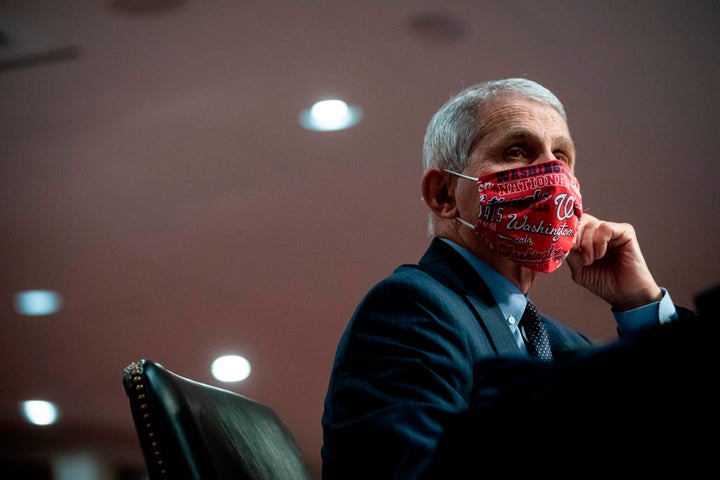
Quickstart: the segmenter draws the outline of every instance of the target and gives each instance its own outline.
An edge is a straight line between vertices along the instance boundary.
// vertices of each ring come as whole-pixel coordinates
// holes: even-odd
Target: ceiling
[[[426,248],[426,210],[420,199],[421,146],[426,124],[437,107],[463,87],[487,79],[524,75],[548,86],[564,101],[579,152],[577,170],[585,205],[595,216],[634,224],[652,273],[678,303],[692,307],[694,295],[719,282],[720,126],[720,1],[407,0],[295,1],[76,0],[65,2],[27,0],[0,3],[4,40],[0,48],[0,356],[6,379],[0,394],[0,426],[5,462],[86,451],[113,464],[142,465],[121,380],[123,368],[134,359],[149,358],[182,375],[227,388],[272,406],[292,429],[318,479],[322,404],[336,344],[358,301],[371,285],[401,263],[415,262]],[[532,294],[536,305],[599,341],[615,336],[609,307],[572,283],[566,266],[538,281]],[[363,109],[363,122],[349,129],[331,132],[304,131],[296,119],[315,100],[338,97]],[[12,308],[14,292],[38,288],[58,290],[65,298],[65,309],[51,316],[21,317]],[[252,376],[240,383],[221,385],[208,374],[211,360],[222,353],[241,353],[253,363]],[[18,401],[43,397],[61,406],[61,423],[50,427],[26,427],[18,417]]]

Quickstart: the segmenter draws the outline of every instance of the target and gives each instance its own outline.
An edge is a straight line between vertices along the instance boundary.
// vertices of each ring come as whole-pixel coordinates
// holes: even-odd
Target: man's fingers
[[[594,217],[587,214],[583,216],[578,232],[577,242],[575,248],[582,256],[584,265],[589,265],[598,259],[604,257],[607,252],[609,243],[611,242],[616,234],[620,234],[620,228],[616,229],[619,225],[601,221]]]

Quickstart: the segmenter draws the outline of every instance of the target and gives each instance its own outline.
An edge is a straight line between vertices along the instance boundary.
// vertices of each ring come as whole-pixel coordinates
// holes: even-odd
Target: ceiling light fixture
[[[144,15],[159,14],[167,12],[183,6],[186,2],[186,0],[115,0],[109,4],[114,9],[120,13],[134,15]]]
[[[218,380],[224,382],[238,382],[244,380],[250,375],[251,369],[249,361],[243,357],[238,355],[227,355],[219,357],[212,363],[211,370],[213,376]]]
[[[362,117],[362,113],[359,107],[349,105],[344,101],[336,99],[318,101],[310,108],[302,111],[299,116],[299,122],[306,129],[318,131],[334,131],[349,128],[357,124]]]
[[[41,426],[54,424],[58,418],[58,409],[52,402],[41,400],[29,400],[21,402],[21,411],[25,419],[30,423]]]
[[[56,292],[48,290],[29,290],[16,293],[14,299],[14,308],[19,314],[32,316],[47,315],[55,313],[62,308],[63,300],[62,296]]]
[[[423,41],[436,44],[447,44],[462,41],[465,36],[465,29],[463,24],[460,20],[453,16],[448,14],[436,12],[427,12],[412,16],[408,22],[409,31]]]

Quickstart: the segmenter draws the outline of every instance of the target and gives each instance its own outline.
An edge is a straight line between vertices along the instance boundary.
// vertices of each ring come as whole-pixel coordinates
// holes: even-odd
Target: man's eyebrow
[[[513,141],[525,140],[529,138],[536,137],[531,131],[524,129],[513,129],[505,132],[500,136],[499,140],[503,143],[509,143]]]
[[[525,141],[538,138],[536,134],[529,130],[520,128],[522,129],[514,129],[504,132],[498,139],[500,144],[506,144],[519,141]],[[569,152],[575,152],[575,145],[571,138],[564,135],[553,137],[553,144],[560,147],[560,149],[566,150]]]
[[[561,149],[565,150],[574,154],[576,150],[575,145],[571,138],[563,136],[553,138],[555,144],[561,147]]]

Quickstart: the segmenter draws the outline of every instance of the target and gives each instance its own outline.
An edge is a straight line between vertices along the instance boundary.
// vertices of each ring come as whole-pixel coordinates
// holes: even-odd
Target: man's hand
[[[572,279],[609,303],[614,311],[625,311],[660,300],[662,293],[652,276],[642,255],[634,229],[631,224],[602,221],[591,215],[584,213],[581,220],[575,245],[566,260],[571,270]]]

